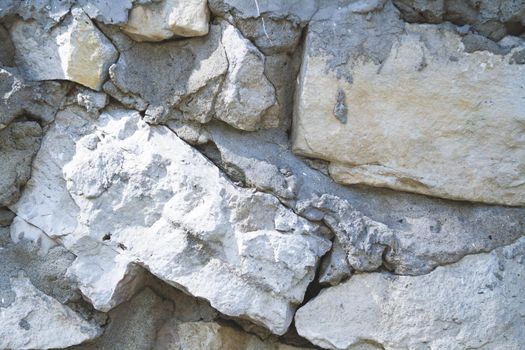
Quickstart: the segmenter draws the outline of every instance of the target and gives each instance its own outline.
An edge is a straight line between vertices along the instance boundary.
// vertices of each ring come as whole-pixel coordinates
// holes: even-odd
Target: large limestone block
[[[523,320],[525,313],[525,238],[521,238],[512,245],[497,249],[490,253],[467,256],[458,263],[440,267],[426,275],[414,277],[376,273],[355,275],[343,284],[329,288],[298,310],[295,319],[298,332],[315,344],[328,349],[452,349],[522,349],[525,336],[525,324]]]
[[[100,90],[102,84],[106,78],[109,67],[118,57],[118,53],[112,44],[93,24],[89,18],[81,9],[75,8],[61,25],[47,31],[35,21],[26,22],[21,20],[16,21],[13,25],[10,32],[16,51],[17,63],[29,80],[56,80],[61,79],[70,80],[96,90]]]
[[[149,4],[140,4],[136,6],[130,11],[128,22],[121,29],[136,41],[160,41],[168,39],[174,36],[190,37],[207,35],[209,26],[209,13],[206,0],[163,0]]]
[[[330,175],[338,182],[345,184],[363,184],[453,199],[515,205],[525,205],[525,141],[523,137],[525,116],[525,65],[511,64],[513,52],[501,57],[486,51],[466,53],[460,37],[452,29],[430,25],[406,25],[405,30],[388,4],[383,12],[368,14],[370,23],[363,19],[364,15],[349,14],[345,17],[343,10],[332,19],[314,20],[309,27],[303,64],[298,82],[293,131],[293,148],[297,154],[330,161]],[[352,31],[355,35],[330,35],[331,30]]]
[[[12,209],[20,216],[52,237],[61,237],[62,242],[83,260],[82,253],[89,256],[92,266],[97,256],[93,241],[104,244],[150,271],[159,278],[195,296],[208,300],[212,306],[224,314],[246,318],[265,326],[278,335],[286,332],[296,307],[301,303],[307,287],[314,277],[318,261],[330,247],[330,242],[320,236],[319,228],[287,209],[273,196],[238,188],[221,175],[220,170],[164,126],[152,127],[145,123],[137,112],[117,110],[102,114],[95,123],[68,110],[58,114],[52,128],[45,136],[41,150],[35,160],[33,176],[22,198]],[[104,271],[105,277],[96,278],[87,271],[74,273],[80,280],[81,289],[95,305],[104,305],[104,310],[119,303],[112,295],[120,295],[117,286],[107,286],[108,293],[89,288],[89,283],[101,283],[129,285],[122,276],[123,266],[117,263],[115,273]],[[93,269],[92,274],[100,275],[99,269]],[[113,269],[111,264],[103,265],[108,270]]]
[[[99,329],[82,318],[68,307],[38,290],[27,278],[21,275],[10,279],[11,288],[15,295],[13,302],[5,307],[0,307],[0,321],[2,325],[0,329],[0,349],[36,349],[63,348],[96,338],[99,334]],[[0,276],[1,277],[9,278],[8,276]]]

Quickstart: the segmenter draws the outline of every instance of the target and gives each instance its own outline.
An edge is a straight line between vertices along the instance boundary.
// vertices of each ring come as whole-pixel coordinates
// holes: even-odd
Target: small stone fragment
[[[162,0],[151,4],[137,5],[130,11],[128,22],[120,28],[136,41],[160,41],[168,39],[174,36],[188,37],[201,36],[208,34],[209,23],[209,13],[206,0]]]

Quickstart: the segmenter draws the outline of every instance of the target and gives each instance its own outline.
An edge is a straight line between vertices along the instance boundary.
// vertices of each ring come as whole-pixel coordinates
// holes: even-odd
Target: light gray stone
[[[348,281],[338,286],[329,288],[298,310],[295,319],[298,332],[315,344],[328,349],[353,349],[362,347],[368,349],[400,349],[411,348],[440,349],[463,349],[467,348],[490,349],[521,349],[525,335],[525,326],[523,319],[525,312],[525,296],[522,291],[525,286],[525,238],[521,238],[512,245],[497,249],[490,253],[468,256],[455,264],[439,267],[429,274],[416,277],[391,275],[383,273],[360,274],[352,276]]]
[[[0,3],[0,19],[12,16],[18,16],[27,21],[34,20],[46,31],[47,31],[61,22],[68,13],[75,2],[75,0],[26,0],[22,1],[16,0],[2,0]]]
[[[203,152],[234,180],[246,186],[273,193],[298,213],[310,220],[323,221],[338,235],[356,240],[356,244],[351,247],[352,260],[374,262],[372,265],[385,267],[401,274],[417,275],[427,273],[437,266],[455,262],[466,255],[489,251],[497,247],[509,244],[521,236],[525,230],[524,209],[447,201],[405,193],[371,188],[351,188],[338,185],[321,172],[311,168],[289,150],[287,136],[283,131],[271,130],[254,134],[244,134],[215,123],[209,123],[208,130],[212,144],[202,148]],[[361,233],[353,220],[362,216],[387,226],[386,234],[374,237]],[[339,260],[343,276],[347,276],[349,266],[344,252],[344,260]]]
[[[330,161],[330,175],[339,183],[377,186],[453,199],[513,205],[525,205],[525,169],[521,161],[525,156],[525,148],[521,138],[525,106],[523,100],[524,91],[522,82],[525,77],[525,65],[510,64],[512,52],[502,57],[485,51],[466,53],[460,36],[450,29],[429,25],[406,25],[404,32],[394,10],[387,4],[384,11],[372,14],[370,21],[360,14],[347,14],[350,10],[342,10],[330,20],[320,11],[309,26],[303,63],[297,89],[293,131],[293,149],[297,154]],[[341,36],[332,34],[332,24],[340,28]],[[351,29],[356,35],[341,35]],[[491,90],[479,87],[491,86]]]
[[[74,252],[78,252],[83,239],[89,238],[101,242],[145,268],[161,279],[198,297],[209,300],[212,306],[227,315],[246,318],[264,326],[278,334],[283,334],[288,327],[295,307],[301,302],[308,284],[312,281],[319,258],[330,248],[330,242],[321,236],[317,227],[282,206],[274,196],[237,188],[221,175],[216,167],[164,127],[150,127],[142,121],[138,113],[121,110],[101,114],[96,124],[62,111],[57,117],[52,130],[46,134],[43,146],[35,162],[33,182],[28,185],[23,197],[13,208],[18,214],[51,236],[62,236],[61,241]],[[60,229],[50,224],[58,220],[62,223]]]
[[[73,81],[95,90],[99,90],[107,75],[108,67],[118,58],[118,53],[112,44],[92,23],[88,16],[80,8],[74,8],[61,25],[48,32],[35,21],[26,22],[21,20],[16,21],[9,30],[16,50],[16,60],[21,70],[29,80],[52,80],[63,79]]]
[[[240,32],[232,26],[222,23],[222,42],[228,61],[228,72],[220,90],[215,108],[215,117],[241,130],[254,131],[260,126],[263,113],[276,102],[274,89],[264,74],[264,56],[247,39],[243,38]]]
[[[275,90],[264,74],[264,56],[232,26],[226,22],[221,22],[210,27],[210,33],[205,37],[171,42],[162,44],[142,43],[135,44],[121,54],[118,61],[110,69],[110,76],[113,85],[107,85],[107,92],[129,106],[137,106],[130,96],[134,96],[148,104],[145,110],[145,120],[152,124],[165,123],[171,119],[190,122],[207,123],[214,117],[224,121],[237,128],[251,131],[261,128],[274,126],[275,123],[264,124],[265,112],[276,103]]]
[[[119,24],[124,24],[128,22],[128,13],[133,5],[134,0],[110,0],[112,1],[104,0],[77,0],[78,5],[82,7],[83,11],[92,19],[102,23],[118,25]]]
[[[12,304],[5,308],[1,308],[0,317],[2,324],[0,331],[0,347],[16,349],[29,348],[62,348],[81,343],[94,338],[99,335],[99,329],[86,321],[73,311],[35,288],[28,279],[22,276],[10,279],[15,298]]]

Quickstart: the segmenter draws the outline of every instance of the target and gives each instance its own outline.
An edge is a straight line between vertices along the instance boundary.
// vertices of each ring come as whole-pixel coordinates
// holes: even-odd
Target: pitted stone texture
[[[62,24],[48,32],[35,21],[26,22],[18,19],[9,30],[16,50],[16,58],[20,68],[29,80],[56,80],[61,79],[74,81],[95,90],[99,90],[107,75],[108,68],[118,58],[118,53],[111,43],[92,23],[88,16],[80,8],[75,8]]]
[[[293,131],[293,148],[297,154],[331,161],[330,174],[337,182],[345,184],[365,184],[453,199],[513,205],[525,205],[525,164],[525,145],[522,138],[525,106],[523,81],[525,77],[525,65],[510,64],[511,53],[503,57],[484,51],[465,53],[459,35],[445,27],[426,25],[408,25],[402,34],[395,25],[397,14],[386,4],[384,12],[372,13],[370,23],[360,14],[347,14],[342,10],[332,19],[324,19],[322,15],[309,26],[303,65],[299,80]],[[346,36],[330,35],[332,24],[353,31],[356,35]]]
[[[122,30],[127,33],[130,37],[137,41],[160,41],[168,39],[174,36],[188,37],[201,36],[208,34],[209,24],[209,13],[206,0],[162,0],[151,4],[137,5],[130,11],[129,18],[126,24],[122,26]]]
[[[101,115],[94,125],[65,111],[59,115],[52,129],[47,133],[42,150],[35,162],[35,179],[54,179],[31,184],[13,210],[50,235],[71,233],[62,241],[75,252],[82,239],[88,237],[102,242],[146,268],[158,277],[196,296],[209,300],[213,307],[227,315],[243,317],[265,326],[277,334],[283,334],[291,321],[294,309],[302,300],[306,288],[313,278],[318,260],[330,247],[330,242],[319,236],[318,227],[299,217],[281,205],[275,197],[237,188],[221,175],[216,167],[164,127],[150,127],[142,121],[138,113],[120,110]],[[57,221],[63,215],[69,215],[59,232],[47,222]],[[56,202],[42,201],[41,194],[53,192]],[[58,213],[41,217],[43,213],[55,212],[55,208],[61,208]],[[63,186],[62,175],[67,181],[67,192]]]
[[[15,349],[30,348],[34,349],[63,348],[90,340],[98,336],[100,331],[97,327],[90,324],[69,308],[35,288],[28,279],[22,276],[10,279],[12,289],[16,296],[14,302],[6,308],[0,308],[0,320],[2,324],[0,331],[0,348]]]
[[[24,122],[14,122],[0,131],[0,164],[2,164],[2,176],[0,176],[0,206],[6,206],[13,203],[18,199],[20,189],[26,182],[29,178],[31,173],[31,162],[39,147],[42,133],[42,129],[38,123],[30,121]]]
[[[525,326],[523,319],[525,312],[525,295],[523,291],[525,284],[525,237],[511,245],[497,249],[490,253],[468,256],[457,263],[438,268],[429,274],[417,277],[395,276],[379,273],[355,275],[341,285],[329,288],[298,310],[295,319],[298,332],[315,344],[328,349],[380,348],[385,350],[412,348],[445,349],[521,349],[525,335]]]
[[[206,37],[159,44],[145,43],[138,43],[123,52],[116,64],[110,68],[111,85],[107,85],[107,92],[127,105],[132,106],[138,105],[132,100],[143,101],[149,105],[138,108],[145,110],[145,118],[150,123],[165,123],[170,119],[201,123],[207,123],[214,117],[225,121],[238,129],[251,130],[266,127],[264,123],[265,112],[276,102],[275,90],[264,74],[264,56],[232,26],[226,22],[222,21],[210,27],[210,32]]]

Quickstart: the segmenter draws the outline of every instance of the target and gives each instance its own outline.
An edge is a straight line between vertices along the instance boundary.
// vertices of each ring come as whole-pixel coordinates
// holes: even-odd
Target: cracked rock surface
[[[426,0],[32,0],[22,1],[0,0],[0,343],[0,349],[65,349],[82,350],[153,349],[157,350],[450,349],[522,350],[525,333],[525,138],[525,4],[522,0],[472,1]]]

